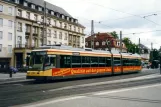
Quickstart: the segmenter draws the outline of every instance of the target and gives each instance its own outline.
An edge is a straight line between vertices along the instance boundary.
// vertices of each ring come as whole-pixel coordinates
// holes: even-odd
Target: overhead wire
[[[137,15],[130,13],[118,10],[113,8],[107,7],[103,5],[92,3],[94,2],[89,2],[89,3],[102,7],[107,8],[111,10],[116,11],[122,13],[127,14],[140,18],[144,19],[148,21],[157,25],[161,26],[161,25],[156,23],[156,22],[150,20],[139,15]]]

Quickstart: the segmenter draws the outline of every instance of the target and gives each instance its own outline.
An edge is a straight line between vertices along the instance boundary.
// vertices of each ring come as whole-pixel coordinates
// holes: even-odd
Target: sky
[[[45,0],[57,6],[61,7],[67,11],[71,16],[77,19],[78,19],[79,23],[86,27],[85,32],[86,35],[90,35],[91,29],[91,20],[94,20],[94,33],[103,32],[110,32],[115,31],[119,34],[121,30],[122,32],[122,37],[129,37],[133,43],[134,43],[138,44],[139,38],[141,43],[150,48],[151,48],[151,43],[153,43],[153,48],[159,49],[161,45],[161,8],[160,3],[161,5],[161,0]]]

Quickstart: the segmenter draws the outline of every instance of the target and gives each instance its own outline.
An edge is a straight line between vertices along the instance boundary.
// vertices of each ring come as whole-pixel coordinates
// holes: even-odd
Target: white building
[[[6,15],[0,15],[1,16],[3,20],[3,24],[5,23],[6,26],[2,26],[0,29],[3,33],[4,34],[0,34],[4,36],[3,41],[4,39],[3,45],[1,41],[0,42],[0,47],[2,47],[4,54],[8,57],[12,55],[13,63],[12,61],[11,65],[19,67],[26,63],[25,60],[28,53],[30,53],[33,48],[38,47],[42,45],[51,45],[58,44],[69,45],[75,47],[84,48],[85,46],[85,36],[84,31],[85,27],[80,24],[79,24],[78,20],[74,18],[66,11],[62,8],[49,3],[44,1],[45,0],[0,0],[4,2],[6,6],[2,6],[3,10],[4,11],[0,13],[2,14],[7,14],[7,18],[5,17]],[[9,8],[9,6],[7,7],[7,4],[13,4],[13,7]],[[12,30],[8,27],[10,23],[12,23]],[[7,11],[13,11],[12,15],[7,13],[10,13]],[[12,47],[13,49],[13,54],[11,54]],[[0,56],[0,57],[3,56],[4,58],[1,51]],[[46,4],[46,9],[44,8],[44,4]],[[12,20],[12,22],[7,22],[9,21],[7,20]],[[43,14],[45,10],[46,15]],[[45,21],[44,19],[43,21],[44,17],[45,16]],[[7,37],[12,37],[13,38],[9,38]],[[14,6],[15,4],[15,8],[14,10]],[[15,14],[15,19],[14,17]],[[7,54],[5,53],[8,52]]]
[[[13,51],[12,50],[14,46],[14,40],[15,32],[14,34],[15,30],[14,32],[15,28],[14,30],[15,23],[14,25],[15,19],[15,8],[14,4],[8,3],[1,0],[0,3],[0,68],[3,68],[10,64],[12,55],[14,53],[12,53]]]

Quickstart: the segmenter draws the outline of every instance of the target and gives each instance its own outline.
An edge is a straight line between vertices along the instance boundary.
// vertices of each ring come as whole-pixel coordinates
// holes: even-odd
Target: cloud
[[[160,3],[161,5],[161,0],[51,0],[45,0],[47,1],[63,8],[70,14],[74,17],[78,18],[79,22],[86,27],[85,32],[86,34],[90,34],[91,30],[91,20],[98,22],[94,24],[94,31],[97,32],[108,32],[115,31],[118,33],[122,30],[124,34],[130,33],[141,32],[147,32],[149,33],[145,33],[132,35],[122,35],[128,37],[135,43],[138,43],[138,38],[141,38],[142,43],[150,48],[151,42],[154,42],[154,47],[159,48],[161,44],[160,42],[161,40],[161,32],[150,32],[147,31],[157,30],[161,29],[161,8]],[[142,17],[146,16],[147,20],[134,15],[140,15],[140,17]],[[157,16],[151,15],[153,14],[157,14]],[[118,19],[118,18],[122,18],[123,19]],[[98,23],[100,21],[102,23]]]

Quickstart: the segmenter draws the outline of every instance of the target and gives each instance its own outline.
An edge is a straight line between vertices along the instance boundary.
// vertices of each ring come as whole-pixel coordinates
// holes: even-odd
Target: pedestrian
[[[12,77],[12,70],[8,65],[9,75],[11,79]]]

